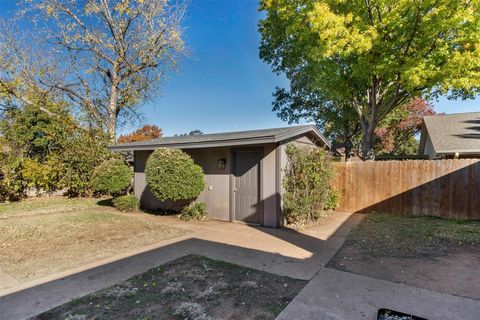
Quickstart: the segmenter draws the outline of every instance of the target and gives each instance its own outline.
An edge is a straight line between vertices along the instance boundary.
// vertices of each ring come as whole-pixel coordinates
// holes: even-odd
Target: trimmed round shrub
[[[123,212],[131,212],[137,210],[139,207],[139,202],[137,198],[133,195],[125,195],[114,198],[112,202],[114,207]]]
[[[204,219],[207,215],[207,207],[205,203],[203,202],[195,202],[183,208],[181,212],[180,217],[181,219],[186,221],[195,220],[200,220]]]
[[[92,190],[97,193],[115,195],[123,193],[130,187],[133,174],[131,169],[121,159],[110,159],[103,162],[95,168],[92,179]]]
[[[156,198],[161,201],[171,200],[174,201],[195,199],[201,193],[205,186],[203,169],[194,163],[193,159],[189,155],[182,151],[177,149],[163,148],[159,148],[150,155],[147,161],[145,170],[147,186]]]

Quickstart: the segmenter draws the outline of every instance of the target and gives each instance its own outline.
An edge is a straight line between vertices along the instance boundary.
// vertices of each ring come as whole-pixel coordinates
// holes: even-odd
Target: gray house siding
[[[437,157],[437,155],[433,146],[430,136],[427,134],[425,142],[424,153],[424,155],[428,155],[429,159],[436,159]]]
[[[198,200],[205,202],[210,216],[217,219],[226,220],[230,220],[230,205],[229,182],[231,170],[230,166],[231,160],[231,155],[230,148],[225,147],[223,148],[213,148],[201,149],[185,150],[204,171],[206,185],[204,191],[199,195]],[[217,169],[217,160],[225,158],[227,162],[225,169]]]
[[[206,203],[209,216],[213,218],[229,221],[233,219],[232,211],[231,178],[232,148],[224,147],[220,148],[188,149],[184,151],[190,155],[197,164],[201,166],[204,171],[206,184],[205,188],[198,198],[198,201],[202,201]],[[276,227],[279,223],[278,219],[279,213],[276,174],[276,144],[267,144],[262,146],[263,154],[260,165],[260,203],[263,209],[263,225],[267,226]],[[140,199],[142,208],[148,210],[158,210],[164,208],[175,208],[175,205],[158,201],[148,189],[146,184],[145,173],[145,165],[149,155],[154,151],[152,150],[146,151],[134,151],[134,193],[137,198]],[[225,169],[217,169],[217,160],[225,158],[227,162]]]

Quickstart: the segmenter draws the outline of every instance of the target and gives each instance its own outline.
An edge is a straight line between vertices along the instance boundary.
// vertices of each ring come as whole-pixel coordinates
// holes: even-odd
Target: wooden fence
[[[336,163],[336,176],[334,182],[334,186],[340,194],[340,210],[356,212],[366,212],[373,211],[438,216],[459,219],[480,219],[480,159],[457,159],[453,160],[429,160],[358,162]]]

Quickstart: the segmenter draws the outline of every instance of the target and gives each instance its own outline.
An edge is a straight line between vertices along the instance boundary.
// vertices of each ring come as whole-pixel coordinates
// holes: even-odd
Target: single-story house
[[[419,154],[424,155],[428,155],[429,159],[469,158],[480,158],[480,112],[471,112],[469,113],[463,113],[443,115],[425,116],[423,122],[420,141]]]
[[[287,164],[285,149],[286,143],[293,143],[304,146],[320,147],[330,149],[330,144],[314,125],[305,125],[281,128],[187,136],[161,137],[152,140],[121,144],[110,147],[113,151],[133,151],[134,157],[134,194],[138,197],[143,208],[149,210],[156,210],[161,209],[163,204],[156,199],[148,189],[144,171],[147,159],[154,150],[161,147],[178,148],[189,154],[197,164],[203,168],[205,175],[206,185],[205,189],[197,199],[206,203],[209,216],[222,220],[236,221],[273,227],[278,227],[282,225],[281,192],[281,182],[282,170]]]

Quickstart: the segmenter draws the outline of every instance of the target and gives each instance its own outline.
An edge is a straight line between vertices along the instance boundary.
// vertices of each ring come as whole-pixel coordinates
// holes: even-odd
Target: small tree
[[[410,102],[392,111],[378,126],[375,132],[377,142],[376,147],[378,154],[393,154],[397,155],[406,154],[414,154],[418,152],[418,142],[415,137],[421,131],[424,116],[430,116],[436,114],[432,105],[425,100],[420,98],[415,98]]]
[[[117,195],[125,192],[130,187],[133,175],[130,167],[125,164],[122,160],[113,158],[115,159],[110,159],[103,162],[95,168],[92,180],[92,190],[97,193],[104,194]]]
[[[201,193],[205,186],[203,169],[194,163],[193,159],[189,155],[178,149],[161,148],[154,151],[150,156],[147,161],[145,170],[147,185],[155,197],[160,201],[171,200],[188,200],[195,199]]]
[[[315,220],[321,217],[323,211],[326,206],[326,201],[331,190],[331,180],[333,176],[333,167],[327,152],[325,150],[318,148],[298,147],[292,144],[286,146],[286,151],[288,158],[288,163],[283,181],[283,186],[284,192],[282,197],[284,202],[284,216],[287,224],[299,224]]]

